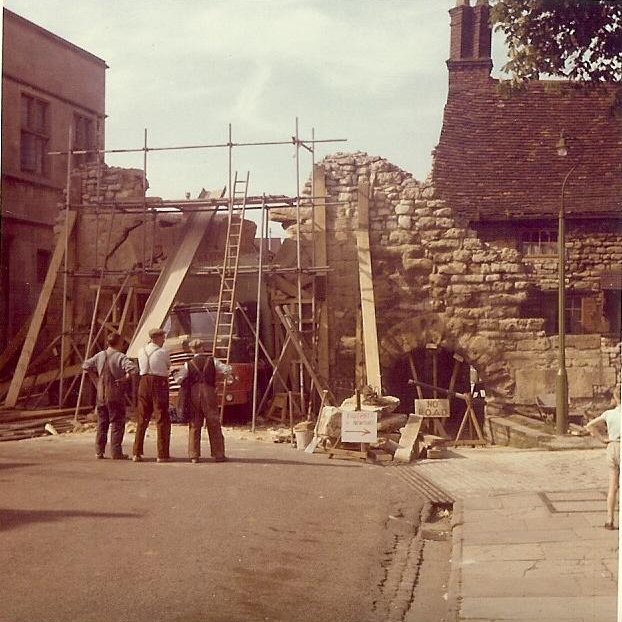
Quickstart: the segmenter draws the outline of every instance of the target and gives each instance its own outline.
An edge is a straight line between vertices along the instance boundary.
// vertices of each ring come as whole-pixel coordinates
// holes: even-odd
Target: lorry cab
[[[204,342],[206,353],[212,353],[217,307],[217,303],[202,303],[200,304],[178,304],[172,307],[163,325],[163,329],[167,335],[164,345],[170,356],[171,362],[171,373],[169,377],[169,397],[172,409],[175,410],[180,386],[174,381],[174,373],[193,357],[188,344],[194,339],[199,339]],[[252,342],[238,332],[237,312],[234,321],[234,332],[229,363],[232,368],[232,373],[227,379],[217,372],[216,381],[217,393],[220,405],[224,386],[225,404],[225,415],[229,411],[235,411],[237,416],[250,414],[253,384]]]

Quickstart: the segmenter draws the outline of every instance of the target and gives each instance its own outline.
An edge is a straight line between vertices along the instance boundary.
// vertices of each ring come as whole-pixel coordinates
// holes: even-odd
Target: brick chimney
[[[477,0],[476,5],[472,7],[469,0],[456,0],[456,6],[449,11],[451,19],[450,26],[451,30],[450,41],[450,57],[447,63],[449,71],[449,84],[450,90],[471,86],[478,82],[488,82],[492,68],[491,49],[492,30],[489,22],[490,14],[490,8],[487,0]]]

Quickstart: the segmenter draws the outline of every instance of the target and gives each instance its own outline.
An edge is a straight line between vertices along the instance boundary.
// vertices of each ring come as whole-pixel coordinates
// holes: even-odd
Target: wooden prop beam
[[[71,234],[76,220],[76,211],[69,211],[67,216],[66,225],[58,237],[54,251],[52,255],[46,276],[24,343],[5,402],[6,407],[13,408],[17,402],[43,321],[65,252],[65,238]]]
[[[305,349],[304,343],[298,329],[294,325],[290,318],[286,316],[280,307],[276,305],[275,310],[277,315],[283,325],[292,345],[296,350],[310,377],[313,381],[315,387],[321,398],[324,390],[328,391],[327,395],[330,403],[335,404],[336,400],[326,381],[321,379],[310,361],[310,358]]]
[[[149,339],[149,330],[153,328],[160,328],[164,321],[183,281],[188,271],[200,243],[216,212],[195,212],[189,216],[182,239],[178,244],[176,252],[170,256],[155,285],[148,299],[132,340],[127,351],[127,357],[137,358],[139,350]]]
[[[315,266],[328,266],[326,236],[326,211],[325,198],[327,194],[325,175],[325,169],[317,163],[314,167],[314,174],[313,178],[314,184],[313,192],[314,202],[314,226],[313,237]],[[321,376],[329,378],[329,339],[328,316],[328,304],[324,296],[324,300],[318,301],[319,312],[318,317],[318,340],[317,345],[318,369]],[[328,277],[324,276],[319,278],[325,279]]]
[[[367,382],[377,393],[381,395],[382,387],[378,343],[373,277],[370,247],[369,228],[369,183],[363,180],[358,186],[358,225],[356,234],[358,254],[359,278],[365,357],[365,362]]]
[[[2,371],[7,364],[23,344],[27,335],[32,316],[30,316],[23,324],[17,333],[14,335],[0,355],[0,371]]]

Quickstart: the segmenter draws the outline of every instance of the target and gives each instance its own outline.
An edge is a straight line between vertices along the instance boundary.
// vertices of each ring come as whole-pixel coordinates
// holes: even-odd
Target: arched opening
[[[422,383],[460,393],[473,393],[481,395],[477,372],[463,357],[448,349],[434,344],[429,344],[425,347],[416,348],[396,359],[384,375],[384,382],[386,393],[398,397],[400,401],[400,411],[405,412],[414,412],[414,400],[419,397],[426,398],[447,398],[446,393],[426,387],[419,388],[409,381],[415,376]],[[448,435],[454,438],[458,430],[466,409],[466,404],[464,400],[453,398],[450,402],[450,417],[442,421]],[[477,410],[481,410],[477,418],[484,412],[479,403]]]

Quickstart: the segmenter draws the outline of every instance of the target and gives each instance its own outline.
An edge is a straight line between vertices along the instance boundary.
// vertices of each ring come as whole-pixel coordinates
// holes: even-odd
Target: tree
[[[496,30],[505,31],[510,61],[502,68],[512,75],[513,82],[520,83],[530,79],[537,79],[540,73],[578,81],[603,81],[622,82],[622,0],[497,0],[492,9],[491,18]]]

